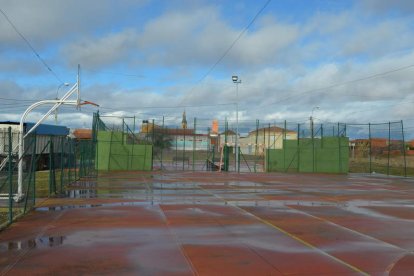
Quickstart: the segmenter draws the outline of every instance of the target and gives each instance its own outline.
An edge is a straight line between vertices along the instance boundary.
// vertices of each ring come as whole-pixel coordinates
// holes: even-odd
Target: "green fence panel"
[[[304,138],[299,140],[299,149],[295,140],[284,140],[284,149],[267,149],[267,162],[266,167],[268,172],[282,172],[291,171],[325,173],[348,173],[349,146],[348,148],[349,141],[347,137],[325,137],[321,139]]]
[[[95,163],[98,170],[107,170],[111,171],[124,170],[135,170],[150,171],[152,167],[152,154],[153,146],[149,145],[127,144],[126,136],[122,132],[110,131],[99,131],[97,137],[97,145],[96,156],[97,162]]]

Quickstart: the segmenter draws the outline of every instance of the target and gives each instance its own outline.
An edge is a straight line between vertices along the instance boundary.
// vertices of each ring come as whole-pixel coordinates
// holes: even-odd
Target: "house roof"
[[[77,139],[83,140],[86,139],[92,139],[92,130],[90,129],[75,129],[73,132],[74,137]]]
[[[261,133],[265,132],[266,133],[272,132],[273,133],[282,133],[286,131],[286,133],[296,133],[296,131],[294,131],[282,128],[276,126],[272,126],[270,127],[266,127],[257,129],[257,132]],[[249,132],[249,135],[254,135],[256,132],[256,130],[253,130]]]
[[[190,136],[194,135],[194,129],[190,129],[174,128],[161,128],[159,129],[158,129],[153,130],[157,133],[163,133],[169,135],[183,136],[186,135]]]
[[[232,130],[229,130],[222,132],[221,135],[236,135],[236,132]]]

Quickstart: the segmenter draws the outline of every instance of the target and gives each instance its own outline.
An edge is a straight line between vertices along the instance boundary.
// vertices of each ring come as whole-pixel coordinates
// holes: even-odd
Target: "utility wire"
[[[36,100],[26,100],[20,99],[10,98],[6,98],[0,97],[0,100],[11,101],[26,102],[33,102]]]
[[[0,8],[0,11],[3,15],[7,21],[12,27],[19,36],[24,40],[27,45],[32,51],[34,54],[39,60],[47,69],[48,71],[52,73],[55,78],[61,83],[63,83],[63,82],[59,77],[51,68],[45,61],[38,53],[31,44],[23,35],[17,28],[9,18],[5,12]]]
[[[195,89],[196,85],[204,80],[216,67],[227,55],[235,45],[245,33],[252,25],[263,11],[268,5],[271,1],[272,0],[267,0],[266,2],[249,23],[237,37],[224,52],[219,58],[209,69],[194,85],[190,90],[190,94]]]
[[[236,103],[224,103],[220,104],[216,104],[196,105],[187,105],[167,106],[150,106],[142,107],[138,106],[130,107],[119,107],[122,108],[123,110],[138,109],[166,109],[183,108],[202,107],[222,106],[226,106],[233,105]],[[103,106],[100,106],[100,108],[105,109],[112,110],[116,110],[118,111],[120,109],[107,107]]]
[[[83,70],[88,72],[100,74],[118,75],[124,76],[127,77],[145,78],[147,77],[144,75],[137,74],[133,74],[118,72],[102,71],[96,70],[92,70],[87,68],[83,68]]]
[[[268,0],[263,6],[256,14],[253,18],[249,23],[231,44],[226,50],[220,57],[213,65],[197,82],[198,83],[205,79],[215,68],[224,58],[230,51],[234,46],[240,39],[244,34],[251,26],[256,20],[263,11],[268,5],[271,1],[272,0]]]
[[[401,71],[409,69],[414,68],[414,64],[413,64],[397,68],[387,71],[355,79],[338,83],[332,84],[325,87],[322,87],[304,91],[296,93],[294,95],[283,98],[272,103],[267,103],[256,108],[258,109],[262,108],[265,106],[270,106],[284,102],[295,98],[299,96],[304,96],[302,95],[308,94],[310,94],[306,96],[312,96],[316,94],[322,94],[327,92],[326,90],[340,86],[344,86],[345,85],[359,82],[384,76],[390,74],[400,71]],[[295,92],[293,91],[289,91],[289,93]],[[318,92],[319,93],[314,93],[314,92]]]

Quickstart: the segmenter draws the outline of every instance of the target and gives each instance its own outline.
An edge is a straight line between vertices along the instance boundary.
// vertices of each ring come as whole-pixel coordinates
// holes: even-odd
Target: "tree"
[[[172,142],[173,140],[171,136],[161,129],[157,129],[152,133],[148,133],[147,136],[148,140],[153,142],[152,143],[154,148],[153,149],[155,154],[159,154],[162,150],[171,148],[172,146]]]

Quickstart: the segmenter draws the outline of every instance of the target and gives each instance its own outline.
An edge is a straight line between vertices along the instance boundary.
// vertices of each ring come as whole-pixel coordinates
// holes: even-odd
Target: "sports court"
[[[411,178],[389,177],[376,174],[350,174],[346,175],[312,174],[188,172],[108,172],[96,178],[84,178],[68,187],[68,197],[39,200],[35,209],[3,231],[0,237],[0,275],[25,275],[29,274],[56,275],[91,274],[110,275],[324,275],[412,275],[414,271],[414,184]]]

